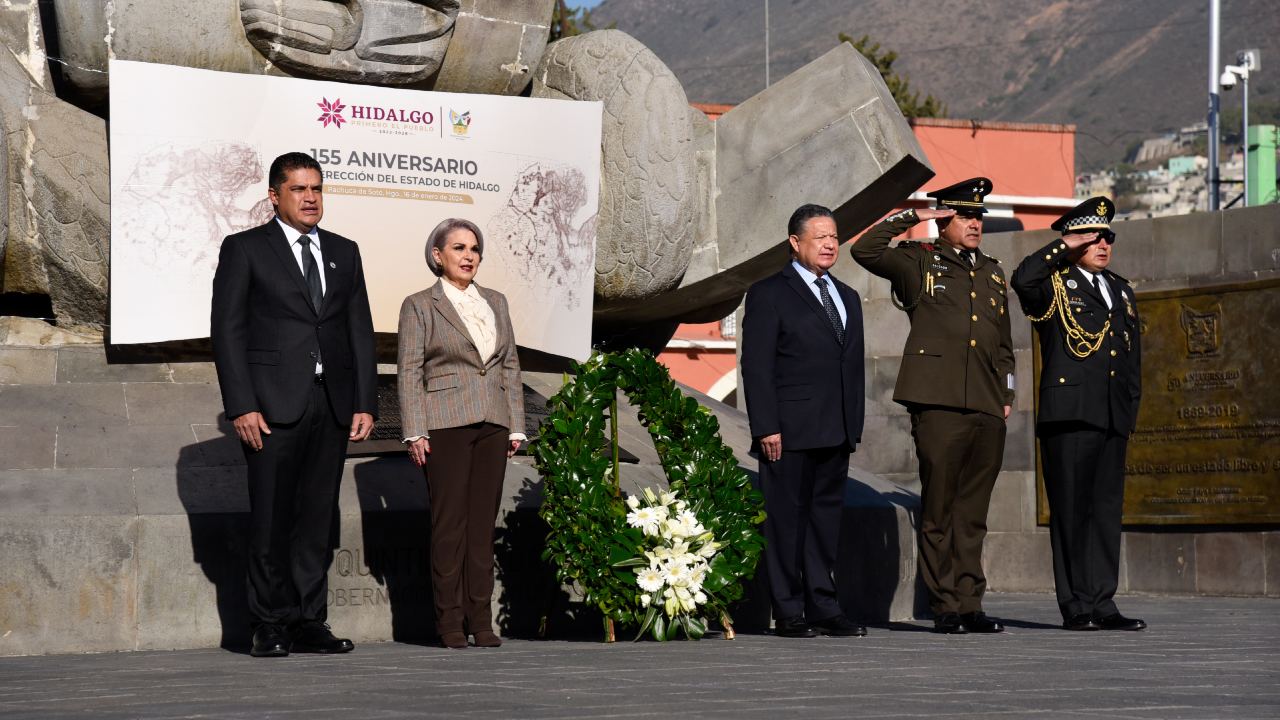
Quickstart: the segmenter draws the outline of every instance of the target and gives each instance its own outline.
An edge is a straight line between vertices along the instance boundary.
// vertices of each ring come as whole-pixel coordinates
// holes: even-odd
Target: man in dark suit
[[[984,614],[981,606],[986,584],[982,553],[991,494],[1002,464],[1006,430],[1014,393],[1014,360],[1004,275],[997,259],[980,251],[985,198],[992,188],[991,181],[980,176],[930,193],[937,208],[901,211],[878,223],[851,246],[853,258],[872,273],[890,280],[895,300],[907,314],[911,325],[893,397],[910,411],[921,482],[921,515],[919,525],[919,570],[930,596],[936,631],[945,634],[1002,632],[1004,625]],[[938,223],[939,242],[902,242],[890,248],[891,240],[919,222],[932,219]]]
[[[831,211],[818,205],[804,205],[794,212],[788,225],[792,261],[779,272],[753,285],[746,294],[741,365],[750,427],[760,462],[760,479],[766,503],[766,560],[777,635],[792,637],[812,637],[819,633],[837,636],[865,636],[866,628],[847,619],[838,603],[833,576],[850,455],[860,440],[864,414],[864,366],[861,304],[857,292],[828,274],[838,257],[839,237]]]
[[[361,441],[371,433],[376,409],[376,364],[371,316],[359,250],[353,241],[317,228],[323,214],[321,167],[306,153],[289,153],[276,158],[270,167],[268,194],[277,216],[262,226],[228,236],[222,244],[213,286],[211,329],[216,368],[227,418],[232,420],[246,455],[251,513],[248,573],[248,602],[254,629],[253,656],[283,656],[291,652],[345,653],[354,647],[349,640],[336,638],[326,625],[327,575],[337,531],[337,500],[347,441]]]
[[[1050,532],[1057,597],[1066,630],[1142,630],[1147,626],[1142,620],[1121,615],[1113,599],[1118,586],[1125,457],[1128,438],[1135,429],[1141,391],[1140,358],[1140,325],[1133,290],[1125,279],[1109,269],[1115,237],[1109,224],[1115,210],[1109,198],[1094,196],[1062,216],[1051,226],[1063,236],[1024,259],[1013,275],[1012,285],[1038,334],[1041,364],[1037,425],[1044,481],[1050,508]]]

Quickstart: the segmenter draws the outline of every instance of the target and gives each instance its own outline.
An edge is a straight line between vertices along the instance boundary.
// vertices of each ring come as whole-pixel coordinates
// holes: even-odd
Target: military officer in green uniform
[[[1142,620],[1121,615],[1113,599],[1118,583],[1126,445],[1135,427],[1140,397],[1140,326],[1133,290],[1125,279],[1109,269],[1115,235],[1109,225],[1116,209],[1106,197],[1093,197],[1066,213],[1052,225],[1062,237],[1024,259],[1013,274],[1012,286],[1038,333],[1041,363],[1037,427],[1045,486],[1050,508],[1050,530],[1056,593],[1066,630],[1143,630],[1146,625]]]
[[[902,211],[886,218],[863,235],[850,249],[855,260],[869,271],[890,281],[896,304],[907,313],[911,325],[893,397],[910,411],[921,481],[921,517],[919,523],[919,569],[929,594],[937,633],[1001,632],[1004,625],[984,614],[981,601],[987,584],[981,561],[990,496],[1002,463],[1008,416],[1012,407],[1014,361],[1005,277],[998,260],[980,251],[985,196],[993,189],[990,179],[974,178],[931,193],[937,208]],[[890,248],[892,238],[924,220],[936,220],[940,237],[937,242],[901,242]]]

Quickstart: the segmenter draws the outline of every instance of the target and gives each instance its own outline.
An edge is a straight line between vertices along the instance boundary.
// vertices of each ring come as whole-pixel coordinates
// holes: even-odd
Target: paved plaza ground
[[[1280,719],[1280,599],[1126,597],[1121,610],[1149,621],[1149,631],[1072,633],[1057,629],[1058,617],[1050,595],[989,595],[988,612],[1008,620],[1010,631],[998,636],[937,636],[925,622],[872,628],[868,638],[795,640],[763,635],[673,643],[510,640],[502,649],[453,651],[409,644],[362,644],[349,656],[302,656],[259,660],[223,649],[0,658],[0,718],[341,718],[351,720],[428,717],[505,718],[773,718],[981,718]]]

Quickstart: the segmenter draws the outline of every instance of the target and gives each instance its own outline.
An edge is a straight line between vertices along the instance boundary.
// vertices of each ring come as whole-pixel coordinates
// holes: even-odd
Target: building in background
[[[986,232],[1047,228],[1061,214],[1075,205],[1075,126],[945,119],[912,119],[911,124],[937,175],[896,209],[928,207],[931,203],[926,193],[978,175],[992,179],[995,191],[984,200],[989,211],[984,223]],[[658,359],[669,369],[674,379],[719,400],[736,405],[737,369],[735,315],[718,322],[681,325]],[[713,121],[732,109],[732,105],[693,104]],[[929,237],[934,229],[931,223],[920,223],[903,237],[910,238]]]

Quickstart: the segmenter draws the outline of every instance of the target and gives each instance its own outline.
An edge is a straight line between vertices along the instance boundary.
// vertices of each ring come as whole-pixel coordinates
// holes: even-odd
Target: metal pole
[[[1219,121],[1219,20],[1220,0],[1210,0],[1209,97],[1208,120],[1208,166],[1207,171],[1208,211],[1215,211],[1219,210],[1219,199],[1218,148],[1220,136]]]
[[[1241,145],[1242,149],[1243,194],[1243,206],[1248,207],[1249,189],[1249,165],[1248,154],[1249,150],[1248,137],[1249,116],[1248,93],[1249,76],[1247,72],[1241,80],[1242,84],[1243,112]]]
[[[766,88],[770,86],[770,70],[769,66],[770,60],[770,54],[769,49],[770,45],[769,32],[769,0],[764,0],[764,11],[765,21],[764,25],[765,37],[765,82]]]

